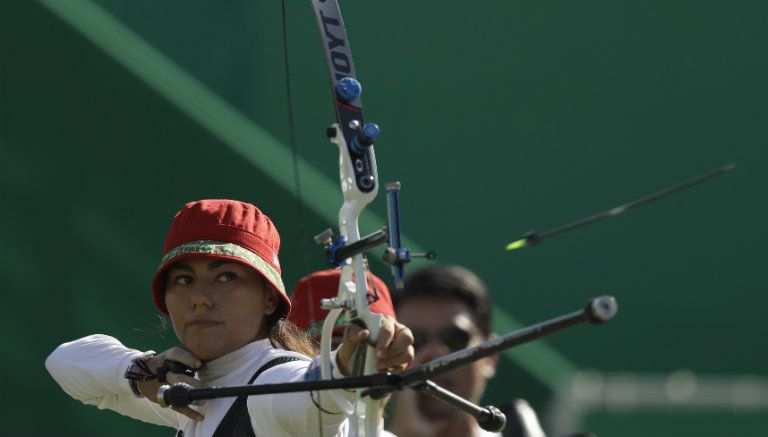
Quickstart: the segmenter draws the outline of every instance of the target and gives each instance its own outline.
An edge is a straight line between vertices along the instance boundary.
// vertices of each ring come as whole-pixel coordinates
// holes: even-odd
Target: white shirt
[[[196,407],[206,418],[200,423],[143,398],[136,398],[123,375],[133,359],[145,353],[126,347],[115,338],[98,334],[60,345],[46,360],[46,366],[51,375],[67,394],[84,403],[106,409],[147,422],[183,430],[185,437],[203,437],[211,436],[236,398],[209,399],[203,407]],[[307,391],[270,395],[249,396],[247,404],[253,428],[257,436],[287,437],[292,436],[347,436],[348,424],[345,414],[321,414]],[[303,360],[290,362],[265,370],[254,383],[263,384],[319,379],[319,358],[309,361],[302,354],[273,348],[267,338],[250,343],[231,353],[206,363],[206,368],[198,373],[198,379],[207,386],[244,385],[262,365],[277,357],[292,356]],[[353,392],[336,390],[342,396],[321,396],[318,402],[325,411],[341,412],[343,407],[337,402],[351,402],[355,396]],[[340,373],[334,368],[334,377],[341,377]],[[335,353],[331,361],[335,365]]]

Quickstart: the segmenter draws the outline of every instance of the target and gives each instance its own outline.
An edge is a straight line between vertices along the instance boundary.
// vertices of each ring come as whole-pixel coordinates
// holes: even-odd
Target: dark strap
[[[233,437],[237,436],[250,437],[256,437],[251,424],[251,419],[247,407],[247,396],[239,396],[235,401],[222,420],[213,434],[213,437]],[[263,372],[275,366],[302,359],[295,357],[286,356],[276,358],[268,362],[258,369],[248,382],[248,384],[252,384]]]
[[[275,366],[294,361],[305,360],[300,358],[288,356],[279,357],[269,361],[256,371],[256,372],[248,382],[248,384],[252,384],[263,372]]]

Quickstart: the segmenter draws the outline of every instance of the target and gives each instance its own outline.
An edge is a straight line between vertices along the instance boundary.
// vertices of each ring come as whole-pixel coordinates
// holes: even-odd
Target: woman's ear
[[[279,301],[275,291],[271,286],[266,290],[265,297],[265,306],[264,315],[272,315],[277,309]]]

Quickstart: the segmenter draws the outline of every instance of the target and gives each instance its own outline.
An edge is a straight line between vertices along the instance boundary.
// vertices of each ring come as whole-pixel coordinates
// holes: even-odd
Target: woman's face
[[[176,334],[184,346],[201,360],[212,360],[235,350],[255,340],[266,337],[266,325],[265,318],[277,309],[277,299],[262,277],[252,268],[238,262],[202,257],[183,260],[172,265],[168,270],[165,300]]]

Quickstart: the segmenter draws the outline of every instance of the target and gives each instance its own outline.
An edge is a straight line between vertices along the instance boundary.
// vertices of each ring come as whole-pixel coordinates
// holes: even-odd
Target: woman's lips
[[[215,320],[207,319],[197,319],[187,323],[187,328],[204,328],[217,326],[222,323]]]

